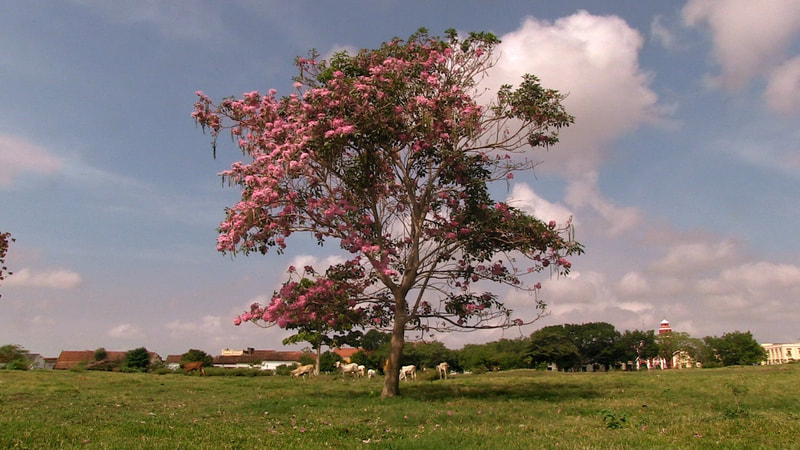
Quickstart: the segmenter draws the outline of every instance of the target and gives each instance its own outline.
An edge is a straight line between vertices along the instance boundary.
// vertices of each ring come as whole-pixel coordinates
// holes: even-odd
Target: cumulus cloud
[[[715,61],[720,65],[720,74],[710,78],[712,84],[731,91],[740,89],[756,77],[768,77],[768,86],[764,96],[768,106],[779,113],[797,113],[796,101],[800,95],[800,69],[794,61],[786,61],[786,51],[800,32],[800,1],[772,0],[754,1],[744,0],[690,0],[681,11],[686,25],[707,28],[711,34]]]
[[[634,209],[616,205],[601,194],[597,184],[597,168],[609,158],[611,145],[620,137],[646,123],[654,123],[663,117],[657,95],[650,89],[651,75],[640,68],[638,58],[644,40],[640,33],[617,16],[594,16],[583,10],[552,22],[527,17],[516,31],[501,36],[502,43],[499,47],[499,60],[483,84],[491,91],[503,84],[518,84],[523,74],[530,73],[539,77],[545,87],[557,89],[568,96],[564,102],[567,111],[576,117],[575,124],[561,132],[559,144],[545,155],[540,170],[561,173],[568,181],[567,205],[574,210],[584,209],[605,224],[602,228],[615,235],[629,230],[641,221],[640,214]]]
[[[526,183],[516,183],[506,201],[511,205],[532,214],[541,220],[547,222],[554,220],[561,224],[566,222],[573,217],[573,213],[565,206],[555,203],[550,202],[536,194],[532,188]]]
[[[596,171],[590,169],[579,176],[571,178],[568,185],[565,201],[572,207],[576,209],[588,207],[600,221],[596,223],[611,236],[619,235],[634,228],[641,223],[642,219],[641,213],[635,208],[616,205],[600,193],[598,185],[598,175]]]
[[[61,268],[42,272],[35,272],[28,268],[24,268],[13,272],[3,283],[8,286],[25,287],[40,287],[56,289],[71,289],[77,286],[82,282],[82,278],[80,274],[70,270]]]
[[[4,134],[0,134],[0,187],[10,186],[19,175],[25,173],[51,174],[59,171],[64,164],[62,160],[44,148],[21,137]]]
[[[107,334],[112,338],[131,339],[140,339],[145,337],[145,335],[139,327],[133,324],[127,323],[122,323],[110,329]]]
[[[659,115],[656,105],[658,96],[648,87],[652,76],[639,68],[638,55],[644,41],[640,33],[617,16],[594,16],[584,11],[559,19],[552,23],[528,17],[516,31],[501,36],[500,58],[486,82],[490,89],[506,83],[517,85],[526,72],[539,77],[545,87],[557,89],[568,96],[564,103],[568,112],[576,117],[576,123],[561,133],[561,142],[545,158],[544,170],[554,169],[568,175],[579,173],[596,166],[608,157],[609,144],[642,124],[656,120]]]
[[[342,263],[345,261],[343,257],[339,255],[332,255],[325,257],[310,255],[298,255],[293,258],[290,264],[295,267],[298,271],[302,272],[304,267],[310,266],[319,273],[324,273],[329,266]]]

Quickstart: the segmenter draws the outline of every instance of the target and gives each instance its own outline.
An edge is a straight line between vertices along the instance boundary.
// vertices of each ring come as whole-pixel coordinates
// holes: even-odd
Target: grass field
[[[247,377],[199,376],[57,371],[0,371],[0,448],[327,448],[375,448],[442,449],[505,448],[800,448],[800,364],[778,366],[628,373],[556,373],[526,370],[459,376],[449,380],[434,380],[429,372],[415,382],[403,382],[400,399],[380,399],[383,379],[351,381],[328,375],[306,381],[277,376]]]

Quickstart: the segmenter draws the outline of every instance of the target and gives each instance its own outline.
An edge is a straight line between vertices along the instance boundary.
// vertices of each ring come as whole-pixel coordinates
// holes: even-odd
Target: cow
[[[412,380],[416,380],[416,365],[408,365],[401,367],[399,374],[399,379],[408,381]]]
[[[437,368],[438,374],[440,379],[445,378],[443,379],[447,379],[448,374],[449,366],[447,362],[443,362],[439,364],[438,363]]]
[[[185,374],[189,374],[191,372],[196,370],[200,372],[201,375],[205,376],[204,366],[204,362],[200,361],[194,362],[187,362],[182,365],[185,371]]]
[[[305,375],[312,374],[314,373],[315,367],[312,363],[308,365],[302,365],[298,367],[291,371],[291,376],[297,378],[302,377]]]
[[[342,374],[344,378],[344,376],[349,373],[353,373],[354,381],[358,376],[359,365],[355,363],[343,364],[342,365],[340,361],[336,361],[335,366]]]

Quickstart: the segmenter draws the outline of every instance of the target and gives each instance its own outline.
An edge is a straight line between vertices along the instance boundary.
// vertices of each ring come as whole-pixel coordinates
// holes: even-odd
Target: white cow
[[[366,367],[363,365],[358,365],[358,376],[360,377],[364,377],[366,374]]]
[[[335,366],[342,374],[344,378],[344,376],[349,373],[353,373],[354,381],[358,376],[358,364],[355,363],[343,364],[342,365],[340,361],[336,361]]]
[[[407,366],[403,366],[401,367],[399,376],[400,380],[406,380],[408,381],[412,379],[416,380],[416,365],[409,365]]]
[[[448,374],[449,366],[447,362],[443,362],[439,364],[438,363],[437,368],[438,374],[440,379],[445,378],[443,379],[447,379]]]
[[[370,369],[367,371],[368,379],[371,379],[377,375],[377,371],[374,369]]]

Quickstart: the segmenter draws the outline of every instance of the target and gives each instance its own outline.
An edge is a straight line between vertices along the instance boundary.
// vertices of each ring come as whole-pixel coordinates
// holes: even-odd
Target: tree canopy
[[[5,260],[10,243],[14,241],[9,232],[0,232],[0,282],[2,282],[7,276],[12,274],[12,272],[9,272],[5,264]],[[2,297],[1,293],[0,297]]]
[[[211,366],[213,362],[213,357],[204,351],[197,349],[191,349],[182,355],[180,359],[181,363],[196,362],[202,362],[204,366]]]
[[[406,40],[395,38],[375,49],[364,49],[353,55],[342,52],[322,61],[313,50],[307,58],[298,58],[294,92],[280,98],[274,89],[265,94],[253,91],[215,104],[201,91],[192,116],[211,133],[215,152],[218,135],[226,129],[250,161],[236,163],[221,174],[225,182],[241,187],[241,200],[227,209],[219,228],[218,251],[235,254],[286,250],[288,238],[295,233],[310,233],[320,245],[334,239],[350,257],[341,279],[331,280],[327,274],[314,278],[314,288],[346,290],[350,301],[341,304],[336,294],[326,297],[343,316],[359,316],[358,326],[392,331],[390,361],[383,396],[398,394],[398,372],[406,330],[426,331],[506,327],[534,322],[543,314],[544,301],[536,295],[541,284],[525,277],[547,268],[556,274],[568,274],[572,263],[566,258],[583,250],[573,238],[571,223],[545,222],[509,204],[492,200],[489,186],[494,182],[511,183],[515,172],[532,170],[539,162],[529,156],[533,147],[548,147],[558,141],[558,131],[574,121],[562,106],[563,94],[541,86],[535,75],[523,75],[518,86],[504,85],[490,98],[481,98],[478,84],[495,61],[493,51],[500,41],[491,33],[472,33],[462,38],[449,29],[445,38],[431,37],[423,28]],[[517,317],[489,287],[493,283],[528,290],[539,313],[532,317]],[[286,296],[281,292],[263,310],[265,314]]]
[[[143,347],[138,348],[127,351],[125,355],[123,364],[126,368],[141,371],[147,371],[150,365],[150,355],[147,349]]]
[[[745,332],[735,331],[734,332],[724,333],[721,337],[709,336],[704,338],[704,342],[713,353],[716,360],[720,362],[723,366],[738,365],[746,365],[757,364],[767,359],[766,350],[757,342],[749,331]]]

